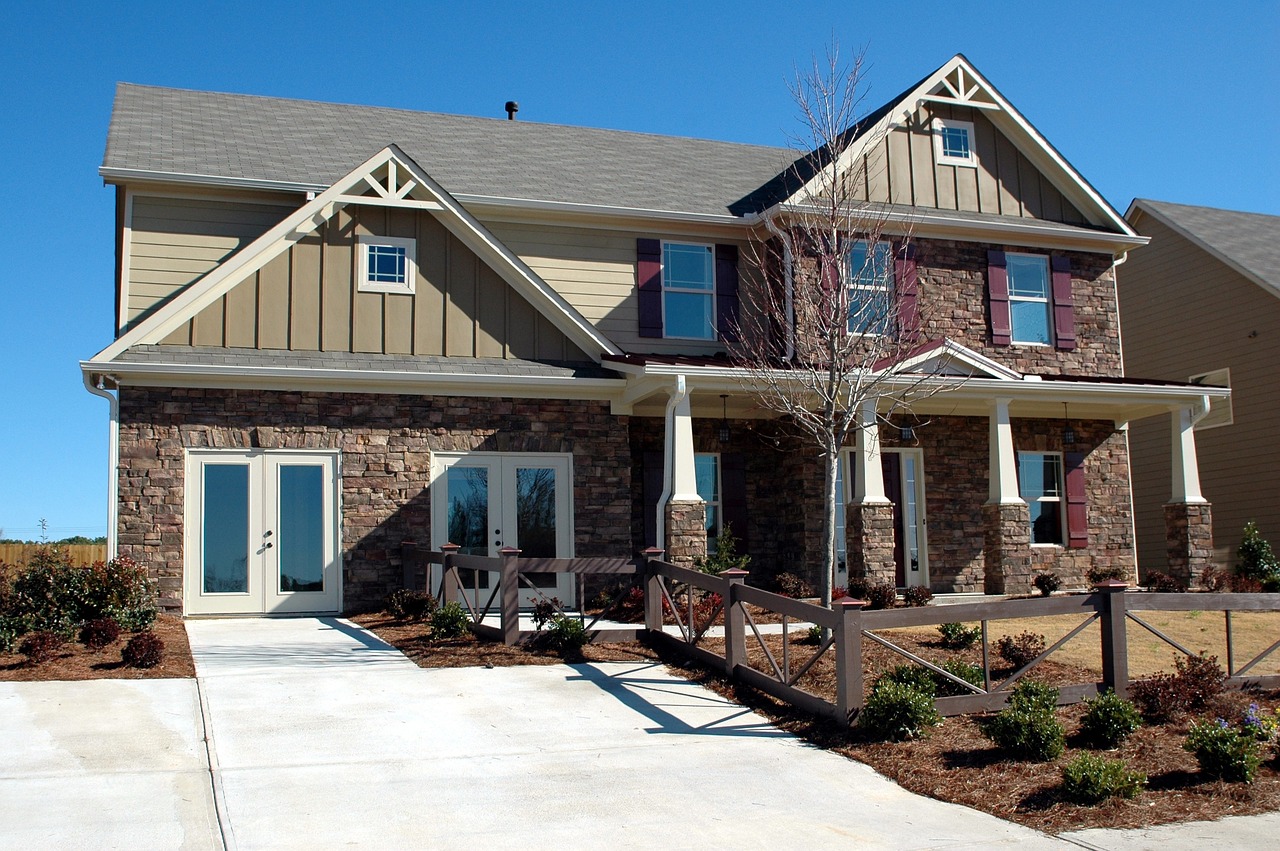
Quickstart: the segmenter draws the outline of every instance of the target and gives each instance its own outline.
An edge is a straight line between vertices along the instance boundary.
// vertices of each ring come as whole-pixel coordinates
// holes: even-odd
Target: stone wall
[[[1212,513],[1210,503],[1169,503],[1164,505],[1168,567],[1169,574],[1184,581],[1191,587],[1196,587],[1206,568],[1212,565],[1213,554]]]
[[[184,459],[185,448],[225,447],[275,449],[326,448],[341,451],[342,542],[345,609],[352,611],[375,606],[402,581],[398,548],[406,538],[430,542],[429,462],[432,451],[573,452],[575,546],[578,557],[630,555],[631,488],[627,417],[613,416],[606,403],[510,399],[229,390],[126,388],[120,393],[120,551],[151,567],[166,606],[180,606],[182,595]]]

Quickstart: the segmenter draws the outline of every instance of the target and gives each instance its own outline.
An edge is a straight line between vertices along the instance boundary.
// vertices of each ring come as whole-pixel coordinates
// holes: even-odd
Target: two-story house
[[[397,551],[406,538],[486,555],[506,545],[544,556],[628,555],[655,542],[678,560],[706,551],[727,524],[753,558],[753,582],[785,569],[812,576],[821,537],[822,478],[815,449],[756,401],[723,344],[757,245],[804,200],[786,177],[798,155],[782,149],[582,128],[121,84],[117,92],[102,176],[117,189],[117,339],[81,366],[87,386],[112,402],[112,546],[152,567],[167,604],[190,614],[351,610],[374,605],[402,580]],[[1209,517],[1200,507],[1191,424],[1214,390],[1123,377],[1113,264],[1144,241],[963,56],[956,56],[847,134],[840,161],[865,169],[864,200],[887,211],[886,251],[896,259],[883,284],[918,305],[920,349],[892,368],[945,384],[904,419],[858,430],[840,467],[850,568],[938,592],[1027,590],[1035,573],[1051,569],[1075,586],[1094,565],[1134,570],[1134,536],[1126,432],[1129,420],[1159,415],[1172,420],[1173,491],[1186,497],[1169,516],[1175,570],[1188,570]]]

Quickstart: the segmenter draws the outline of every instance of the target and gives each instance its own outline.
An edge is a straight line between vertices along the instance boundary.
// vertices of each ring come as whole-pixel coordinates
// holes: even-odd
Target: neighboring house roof
[[[1280,297],[1280,216],[1226,210],[1143,199],[1134,199],[1125,217],[1136,225],[1139,212],[1150,215],[1208,252],[1238,272]]]

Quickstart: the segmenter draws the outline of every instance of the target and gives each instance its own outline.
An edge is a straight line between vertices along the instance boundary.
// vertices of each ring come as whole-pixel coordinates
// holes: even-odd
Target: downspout
[[[1130,524],[1130,539],[1132,543],[1132,555],[1131,576],[1137,583],[1139,575],[1139,567],[1138,540],[1136,524],[1136,510],[1132,470],[1132,460],[1129,424],[1126,420],[1122,428],[1125,445],[1126,461],[1128,468],[1128,493]],[[1125,374],[1123,340],[1119,302],[1119,292],[1117,267],[1124,264],[1128,258],[1128,251],[1126,250],[1113,260],[1111,267],[1113,274],[1113,288],[1116,300],[1115,315],[1117,330],[1117,342],[1121,376]]]
[[[663,489],[659,497],[656,509],[656,537],[655,546],[665,549],[665,510],[672,493],[675,437],[675,410],[688,394],[685,375],[677,375],[674,392],[670,396],[666,407],[664,449]]]
[[[118,380],[98,373],[96,386],[91,380],[92,374],[84,371],[83,379],[86,390],[95,395],[107,399],[109,406],[109,436],[108,459],[109,474],[108,501],[107,557],[112,560],[117,556],[118,536],[118,446],[119,424],[119,403],[118,396],[104,389],[108,378],[119,390]]]
[[[787,234],[779,229],[774,222],[772,216],[764,216],[763,221],[767,229],[783,243],[783,254],[785,290],[785,306],[787,330],[786,353],[785,358],[788,362],[793,359],[795,354],[794,348],[795,332],[794,310],[793,251],[791,239]]]

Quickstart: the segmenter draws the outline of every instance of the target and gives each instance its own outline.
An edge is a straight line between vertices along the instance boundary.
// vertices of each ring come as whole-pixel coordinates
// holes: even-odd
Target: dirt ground
[[[196,676],[185,629],[181,617],[162,614],[157,617],[153,630],[164,643],[165,650],[161,664],[149,669],[132,668],[122,661],[121,651],[132,634],[124,632],[117,642],[101,650],[91,650],[73,641],[66,642],[52,659],[34,666],[20,653],[0,654],[0,681],[20,681],[175,678]]]

